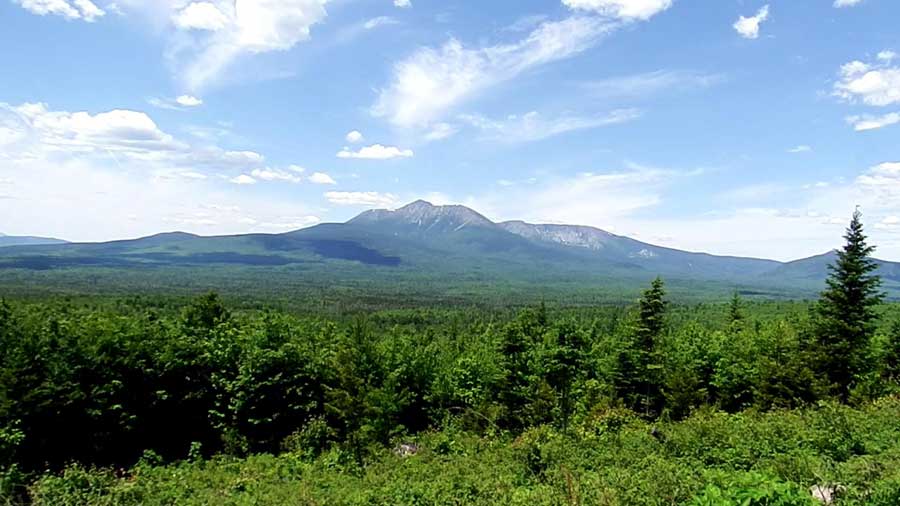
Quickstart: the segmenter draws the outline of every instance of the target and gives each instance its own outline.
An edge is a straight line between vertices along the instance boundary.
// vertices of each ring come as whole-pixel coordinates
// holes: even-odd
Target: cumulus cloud
[[[856,115],[847,117],[846,120],[853,127],[855,131],[865,131],[877,129],[900,123],[900,112],[893,112],[881,116],[869,115]]]
[[[187,107],[195,107],[199,106],[203,104],[202,100],[196,97],[189,95],[182,95],[176,98],[176,103],[182,106]]]
[[[562,0],[563,4],[571,9],[592,12],[607,16],[611,16],[625,20],[646,20],[672,6],[674,0]]]
[[[861,3],[864,0],[834,0],[833,6],[836,8],[841,8],[854,6]]]
[[[789,153],[795,153],[793,154],[811,152],[812,150],[811,146],[807,145],[798,145],[788,150]]]
[[[329,175],[325,173],[321,172],[315,172],[309,176],[309,181],[314,184],[328,184],[330,185],[337,184],[335,180]]]
[[[412,5],[411,0],[394,0],[393,3],[395,7],[402,8],[410,8]]]
[[[256,184],[257,180],[247,174],[241,174],[228,180],[232,183],[240,185],[251,185]]]
[[[440,118],[450,109],[491,87],[509,80],[527,71],[549,63],[571,57],[597,44],[600,39],[618,26],[615,22],[595,17],[573,17],[560,21],[542,23],[526,37],[514,43],[474,48],[465,47],[459,40],[451,39],[439,48],[423,47],[393,66],[393,74],[390,84],[381,90],[371,110],[373,116],[385,118],[393,124],[402,127],[424,126]]]
[[[889,50],[883,50],[877,54],[877,59],[882,61],[889,62],[895,59],[899,56],[895,51]]]
[[[93,22],[97,19],[105,15],[105,11],[101,9],[89,0],[12,0],[23,8],[37,15],[43,16],[48,14],[61,16],[69,20],[82,20],[88,22]]]
[[[358,143],[364,140],[364,135],[358,131],[354,130],[346,134],[345,138],[347,142],[352,143]]]
[[[885,106],[900,103],[900,67],[894,67],[890,65],[892,57],[887,59],[880,59],[878,63],[866,63],[857,60],[842,65],[839,72],[839,79],[834,85],[833,95],[851,102],[859,101],[871,106]]]
[[[329,202],[338,205],[378,207],[391,207],[397,204],[397,196],[387,193],[382,193],[370,191],[364,192],[355,192],[333,191],[324,193],[326,198]]]
[[[296,173],[287,171],[269,168],[265,168],[263,169],[254,169],[250,175],[257,180],[270,181],[278,181],[294,183],[299,183],[302,181],[302,177]]]
[[[410,149],[403,149],[393,146],[386,146],[379,144],[363,147],[356,151],[345,148],[336,154],[337,158],[352,159],[360,159],[383,160],[398,158],[410,158],[414,156],[414,152]]]
[[[152,234],[174,228],[205,233],[232,234],[268,230],[290,229],[309,224],[314,213],[295,193],[284,195],[262,192],[250,185],[251,181],[277,180],[285,174],[302,174],[302,168],[294,166],[279,168],[267,167],[264,156],[253,151],[226,149],[215,144],[196,144],[168,133],[145,112],[130,110],[116,110],[97,112],[55,110],[43,103],[0,104],[0,165],[3,178],[16,182],[3,186],[2,191],[8,198],[0,200],[0,216],[16,216],[7,233],[48,235],[83,241],[106,240]]]
[[[748,17],[740,16],[738,20],[733,24],[734,29],[743,37],[749,39],[757,39],[759,35],[760,24],[769,18],[769,5],[765,5],[759,10],[755,16]]]
[[[221,30],[227,27],[229,23],[229,18],[211,2],[195,2],[188,5],[173,15],[172,21],[177,28],[188,30],[199,30],[216,31]]]
[[[535,111],[520,115],[512,115],[500,120],[494,120],[478,115],[463,115],[460,119],[481,130],[485,138],[496,141],[513,143],[537,141],[569,132],[631,121],[640,117],[640,111],[633,109],[621,109],[603,115],[587,116],[581,116],[571,115],[548,118]]]

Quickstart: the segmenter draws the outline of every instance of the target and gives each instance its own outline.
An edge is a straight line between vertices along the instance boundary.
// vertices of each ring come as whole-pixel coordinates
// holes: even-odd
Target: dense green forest
[[[9,298],[0,303],[0,494],[8,504],[68,505],[271,504],[742,504],[815,504],[810,486],[838,496],[837,504],[900,504],[900,316],[894,303],[884,303],[857,215],[818,302],[753,301],[736,294],[726,303],[687,303],[672,298],[659,278],[632,304],[542,304],[506,309],[458,304],[442,308],[364,309],[351,303],[346,311],[289,310],[209,292],[191,299],[159,296]]]

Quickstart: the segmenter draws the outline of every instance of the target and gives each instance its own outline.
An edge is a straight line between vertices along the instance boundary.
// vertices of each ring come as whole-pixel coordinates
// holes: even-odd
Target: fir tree
[[[625,350],[620,358],[620,371],[624,397],[634,409],[641,411],[648,416],[657,413],[661,407],[662,397],[660,389],[660,379],[661,359],[658,352],[659,341],[665,328],[665,319],[668,303],[665,299],[665,291],[662,279],[657,277],[643,294],[639,302],[638,322],[634,337],[635,341]]]
[[[879,290],[881,278],[873,273],[878,265],[870,258],[875,248],[867,244],[861,220],[861,213],[857,210],[853,215],[851,222],[844,236],[846,243],[842,250],[837,251],[837,260],[829,266],[830,272],[826,290],[822,293],[816,308],[816,352],[820,373],[837,395],[846,400],[856,378],[868,369],[867,359],[870,342],[875,330],[876,322],[875,306],[882,301],[883,295]]]
[[[729,304],[728,313],[729,323],[733,325],[741,322],[744,318],[742,301],[738,292],[734,291],[732,298]]]

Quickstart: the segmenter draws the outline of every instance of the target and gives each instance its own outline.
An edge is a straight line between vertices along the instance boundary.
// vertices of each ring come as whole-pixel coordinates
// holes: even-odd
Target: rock
[[[401,457],[409,457],[417,454],[419,450],[419,446],[414,443],[400,443],[394,450],[395,454]]]
[[[817,484],[810,487],[810,492],[813,498],[826,505],[832,505],[838,495],[845,490],[845,486],[832,484],[831,485]]]

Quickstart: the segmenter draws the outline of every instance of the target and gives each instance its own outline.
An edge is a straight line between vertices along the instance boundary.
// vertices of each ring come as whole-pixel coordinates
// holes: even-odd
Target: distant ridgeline
[[[243,288],[252,289],[253,280],[272,289],[286,285],[351,281],[358,285],[376,286],[411,284],[423,287],[422,279],[446,287],[489,283],[498,288],[505,284],[523,287],[531,285],[611,289],[634,288],[658,275],[665,277],[677,296],[679,290],[720,295],[736,289],[746,294],[779,297],[810,297],[822,288],[834,252],[786,263],[771,260],[704,254],[657,246],[588,226],[536,224],[514,221],[496,223],[464,205],[436,206],[420,200],[395,210],[369,210],[345,223],[328,223],[281,234],[254,234],[204,237],[181,232],[167,233],[137,239],[95,243],[67,243],[56,239],[0,236],[0,280],[26,282],[38,271],[51,271],[41,273],[41,284],[47,289],[64,277],[69,285],[88,269],[97,288],[130,279],[146,287],[171,288],[159,270],[178,272],[178,268],[190,268],[190,275],[178,275],[180,286],[194,282],[198,288],[232,282],[244,275]],[[878,261],[885,288],[890,295],[900,294],[900,263]]]

